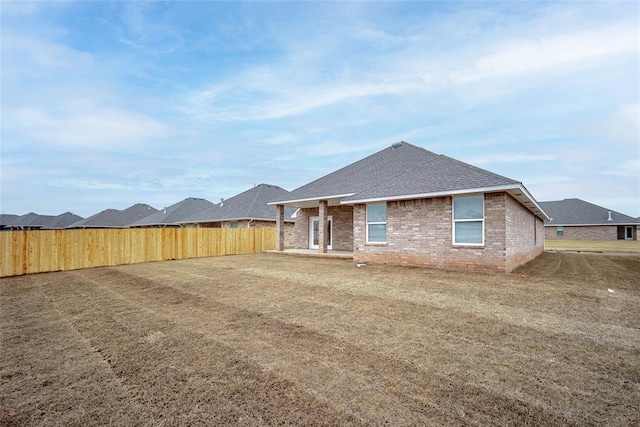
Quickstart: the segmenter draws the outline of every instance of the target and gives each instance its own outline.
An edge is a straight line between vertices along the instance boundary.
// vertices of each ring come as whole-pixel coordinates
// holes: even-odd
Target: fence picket
[[[83,268],[188,258],[258,253],[275,248],[275,228],[264,227],[248,229],[206,228],[163,228],[58,230],[12,231],[0,232],[0,278],[26,274],[79,269]]]

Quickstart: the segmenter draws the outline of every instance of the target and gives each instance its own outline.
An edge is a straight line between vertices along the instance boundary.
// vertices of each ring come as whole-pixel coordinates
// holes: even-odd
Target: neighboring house
[[[68,212],[56,216],[50,215],[40,215],[32,212],[13,219],[10,224],[4,224],[2,229],[23,230],[59,229],[64,228],[73,223],[83,219],[82,217]]]
[[[102,211],[87,218],[69,225],[67,228],[125,228],[130,224],[157,212],[158,210],[146,204],[135,204],[123,210],[113,209],[107,209]]]
[[[354,260],[360,263],[373,262],[406,265],[421,265],[443,268],[508,272],[538,256],[544,249],[544,221],[550,219],[522,183],[473,166],[443,155],[439,155],[405,142],[401,142],[291,191],[288,196],[271,202],[278,207],[277,235],[277,250],[284,250],[284,234],[282,226],[285,206],[299,208],[296,214],[295,247],[316,249],[320,252],[331,250],[353,251]]]
[[[11,229],[11,225],[16,222],[19,218],[19,216],[18,215],[10,214],[0,214],[0,230],[9,230]]]
[[[270,201],[288,197],[289,191],[274,185],[260,184],[250,189],[221,202],[206,210],[202,211],[184,219],[182,223],[200,227],[233,228],[276,227],[276,207],[268,205]],[[291,208],[286,208],[284,221],[285,225],[285,246],[293,246],[294,226],[294,220],[292,216],[297,209]]]
[[[207,200],[199,198],[187,198],[179,202],[129,224],[129,227],[180,227],[185,218],[192,216],[197,213],[213,207],[213,203]]]
[[[640,224],[639,219],[575,198],[556,201],[539,202],[551,219],[545,223],[545,233],[546,239],[553,240],[557,239],[562,240],[637,240],[637,229]]]

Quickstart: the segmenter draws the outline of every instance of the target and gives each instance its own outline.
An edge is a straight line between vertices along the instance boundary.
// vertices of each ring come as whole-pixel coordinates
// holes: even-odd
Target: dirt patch
[[[638,425],[640,390],[640,257],[547,253],[507,276],[370,265],[358,269],[351,261],[262,255],[185,260],[9,278],[0,280],[0,425],[124,424],[157,425],[215,424],[220,425],[595,425]]]

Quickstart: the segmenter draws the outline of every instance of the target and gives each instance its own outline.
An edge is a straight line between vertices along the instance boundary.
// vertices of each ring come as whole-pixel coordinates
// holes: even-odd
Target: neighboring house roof
[[[11,224],[6,224],[7,227],[14,228],[29,228],[52,229],[64,228],[68,225],[82,219],[80,216],[67,212],[56,216],[50,215],[40,215],[32,212],[15,218],[14,219]]]
[[[184,219],[204,210],[208,209],[214,206],[214,204],[207,200],[199,198],[186,198],[186,199],[150,215],[133,222],[128,226],[133,227],[140,227],[156,225],[164,225],[184,223]]]
[[[24,227],[43,227],[45,223],[51,220],[52,216],[39,215],[33,212],[19,216],[14,222],[12,226],[17,228]]]
[[[246,220],[276,220],[276,207],[268,205],[270,201],[279,199],[288,196],[289,192],[282,188],[274,185],[264,184],[259,185],[212,206],[212,207],[186,218],[180,222],[187,223],[197,223],[227,221]],[[295,212],[296,208],[285,208],[285,221],[293,221],[291,215]]]
[[[77,215],[70,212],[66,212],[62,214],[54,217],[47,223],[44,228],[59,229],[65,228],[69,225],[83,219],[82,217]]]
[[[329,205],[364,203],[379,201],[425,198],[477,192],[500,191],[507,191],[533,212],[544,220],[548,219],[544,211],[527,190],[522,183],[443,155],[439,155],[403,141],[398,143],[292,191],[289,196],[272,202],[291,206],[304,207],[317,206],[319,200],[327,200]]]
[[[19,219],[19,216],[14,214],[0,214],[0,226],[9,226]]]
[[[568,226],[573,225],[577,226],[594,225],[636,225],[640,224],[638,219],[620,213],[585,201],[577,198],[571,198],[558,201],[548,201],[540,203],[548,214],[551,219],[545,223],[545,226]]]
[[[107,209],[102,211],[87,218],[69,225],[67,228],[120,228],[125,227],[134,222],[159,211],[150,205],[138,203],[131,206],[123,210],[113,209]]]

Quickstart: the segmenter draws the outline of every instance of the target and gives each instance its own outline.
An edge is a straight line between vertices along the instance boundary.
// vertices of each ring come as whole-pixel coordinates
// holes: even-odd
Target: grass
[[[638,253],[640,253],[640,241],[624,240],[611,240],[607,241],[587,240],[545,240],[545,250],[572,251],[605,252]]]
[[[374,265],[358,268],[351,261],[264,255],[236,256],[142,264],[0,279],[0,424],[9,425],[269,425],[638,425],[640,393],[640,257],[569,253],[546,253],[510,275],[479,274]]]

